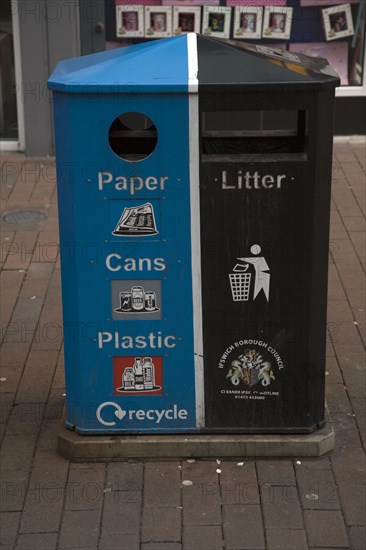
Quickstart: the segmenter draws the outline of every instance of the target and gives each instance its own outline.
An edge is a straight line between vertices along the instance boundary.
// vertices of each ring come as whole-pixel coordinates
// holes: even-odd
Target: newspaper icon
[[[154,212],[153,206],[149,203],[146,203],[142,205],[134,207],[125,207],[121,216],[112,234],[118,236],[126,235],[133,236],[140,236],[157,234]]]

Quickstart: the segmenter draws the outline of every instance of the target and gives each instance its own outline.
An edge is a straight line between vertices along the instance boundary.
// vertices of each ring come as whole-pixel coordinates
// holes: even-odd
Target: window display
[[[263,34],[262,36],[265,38],[282,39],[289,39],[291,31],[292,16],[293,8],[282,8],[267,6],[264,11]]]
[[[185,34],[189,32],[194,32],[199,33],[201,28],[201,11],[200,7],[196,7],[174,6],[173,11],[173,34],[178,35]]]
[[[240,6],[235,6],[235,20],[233,33],[233,37],[245,39],[261,39],[262,29],[263,11],[262,7]]]
[[[297,51],[315,57],[326,57],[341,77],[342,88],[364,86],[366,1],[361,0],[282,0],[105,0],[107,49],[129,44],[142,40],[171,36],[194,32],[217,38],[227,38],[246,41],[263,46],[271,46],[293,52]],[[361,92],[356,90],[356,95],[365,95],[365,89],[361,87]]]
[[[328,41],[334,40],[350,36],[354,34],[353,22],[351,13],[350,4],[344,4],[339,6],[335,6],[322,10],[326,39]]]

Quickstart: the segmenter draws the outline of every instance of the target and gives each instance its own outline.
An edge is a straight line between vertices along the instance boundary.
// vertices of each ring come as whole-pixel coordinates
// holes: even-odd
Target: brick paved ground
[[[56,434],[64,399],[63,359],[61,330],[60,273],[57,246],[57,213],[53,159],[26,159],[20,155],[5,157],[2,164],[1,187],[4,212],[26,208],[44,211],[48,216],[43,223],[27,226],[3,224],[1,258],[2,307],[1,312],[2,363],[0,386],[2,394],[1,417],[1,549],[34,550],[73,549],[96,550],[208,550],[261,549],[298,550],[327,548],[360,550],[365,548],[365,478],[364,473],[365,417],[364,314],[365,302],[365,139],[353,138],[335,144],[329,283],[329,339],[327,355],[327,396],[337,440],[335,453],[319,460],[245,460],[243,466],[223,459],[219,475],[217,461],[137,461],[102,463],[70,463],[56,453]]]

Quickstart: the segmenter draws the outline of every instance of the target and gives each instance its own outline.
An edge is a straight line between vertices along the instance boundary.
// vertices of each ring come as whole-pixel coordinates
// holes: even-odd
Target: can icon
[[[144,297],[144,290],[142,286],[133,286],[131,290],[131,299],[132,309],[135,311],[140,311],[144,309],[145,302]]]
[[[132,310],[132,296],[131,292],[120,292],[119,297],[120,295],[120,307],[121,311],[126,312],[128,312]]]
[[[149,291],[148,290],[145,294],[145,310],[148,311],[155,311],[156,307],[156,296],[155,292]]]

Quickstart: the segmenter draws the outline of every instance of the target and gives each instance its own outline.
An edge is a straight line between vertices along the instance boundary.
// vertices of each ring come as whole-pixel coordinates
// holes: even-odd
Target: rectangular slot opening
[[[208,162],[223,161],[228,162],[252,160],[259,161],[265,161],[274,160],[274,156],[280,160],[306,160],[307,142],[307,112],[303,110],[278,110],[274,111],[266,110],[259,111],[217,111],[203,112],[201,125],[202,153],[202,160]]]

